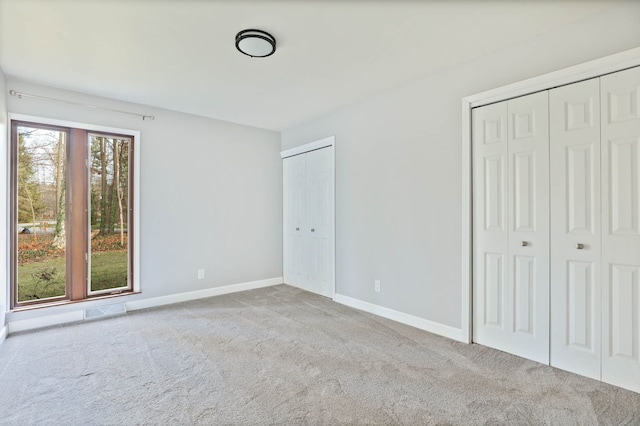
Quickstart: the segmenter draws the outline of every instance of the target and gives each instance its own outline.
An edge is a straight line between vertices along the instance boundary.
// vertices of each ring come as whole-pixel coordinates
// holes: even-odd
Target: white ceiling
[[[282,130],[342,108],[373,94],[500,49],[614,6],[617,0],[587,1],[506,1],[328,0],[322,1],[102,0],[0,0],[0,65],[7,75],[50,86],[185,112],[273,130]],[[277,51],[273,56],[261,59],[244,56],[235,50],[234,39],[237,31],[254,27],[270,32],[277,40]]]

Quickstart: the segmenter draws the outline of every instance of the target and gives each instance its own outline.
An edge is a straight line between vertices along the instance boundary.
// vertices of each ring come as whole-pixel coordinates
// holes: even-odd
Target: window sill
[[[47,308],[80,304],[102,300],[110,299],[125,296],[141,294],[140,291],[124,291],[122,292],[99,295],[80,300],[73,301],[71,300],[57,300],[49,302],[37,303],[15,307],[9,312],[15,313]]]

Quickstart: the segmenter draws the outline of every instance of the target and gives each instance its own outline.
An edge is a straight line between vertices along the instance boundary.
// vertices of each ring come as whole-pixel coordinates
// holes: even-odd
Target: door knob
[[[526,241],[521,241],[520,245],[523,247],[524,247],[528,246],[528,242]]]
[[[576,245],[576,249],[580,250],[584,249],[584,244],[580,243],[577,243]]]
[[[296,227],[296,231],[299,231],[299,227]]]
[[[311,232],[315,232],[315,228],[314,230],[312,227]]]

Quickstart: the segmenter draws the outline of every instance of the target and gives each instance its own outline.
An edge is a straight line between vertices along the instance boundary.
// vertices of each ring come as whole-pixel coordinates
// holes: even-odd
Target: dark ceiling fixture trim
[[[273,54],[276,50],[276,40],[272,35],[264,31],[255,29],[247,29],[237,33],[235,41],[236,48],[242,53],[251,57],[267,57]]]

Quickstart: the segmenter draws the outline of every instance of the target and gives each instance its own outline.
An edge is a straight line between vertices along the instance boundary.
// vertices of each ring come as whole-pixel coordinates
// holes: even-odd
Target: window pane
[[[90,292],[112,291],[118,289],[125,289],[129,287],[129,247],[128,243],[129,203],[129,150],[131,140],[127,138],[90,134],[90,225],[91,229],[90,236]]]
[[[66,246],[65,228],[66,146],[67,133],[63,132],[19,126],[18,131],[17,188],[17,251],[17,268],[16,299],[19,303],[35,300],[66,296],[66,262],[65,258]]]

